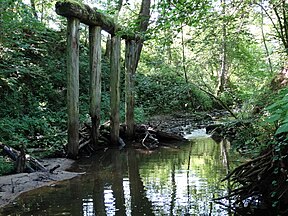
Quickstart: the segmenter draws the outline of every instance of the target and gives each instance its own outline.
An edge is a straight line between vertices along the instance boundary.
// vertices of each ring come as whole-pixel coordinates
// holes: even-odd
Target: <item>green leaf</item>
[[[282,133],[288,132],[288,123],[284,123],[286,124],[282,124],[277,130],[275,134],[276,135]]]
[[[281,117],[281,115],[279,114],[274,114],[270,116],[264,121],[271,123],[272,123],[279,120]]]
[[[277,103],[274,103],[271,105],[265,108],[267,110],[271,110],[279,106],[280,105],[279,102],[275,102]]]

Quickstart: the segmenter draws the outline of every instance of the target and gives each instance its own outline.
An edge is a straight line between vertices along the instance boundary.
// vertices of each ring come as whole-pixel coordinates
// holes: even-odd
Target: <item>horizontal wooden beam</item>
[[[125,39],[129,39],[142,40],[140,36],[141,35],[130,34],[124,33],[123,30],[120,25],[115,24],[113,18],[101,12],[99,12],[97,8],[92,8],[89,6],[85,4],[74,2],[68,0],[66,1],[58,1],[55,6],[55,9],[57,14],[68,18],[73,18],[71,17],[77,18],[81,21],[80,22],[90,26],[99,26],[104,30],[113,36],[116,35],[116,32],[120,33],[121,31],[121,38]]]
[[[90,6],[83,4],[74,2],[66,1],[59,2],[61,1],[57,2],[55,6],[57,14],[68,18],[73,17],[77,18],[83,23],[87,25],[97,26],[101,26],[103,30],[104,30],[111,34],[111,35],[115,35],[116,31],[120,28],[114,23],[113,18],[112,18],[100,12],[95,8],[91,8]]]

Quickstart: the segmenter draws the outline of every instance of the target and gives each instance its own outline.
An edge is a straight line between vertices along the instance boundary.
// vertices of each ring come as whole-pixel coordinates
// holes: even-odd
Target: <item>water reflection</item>
[[[131,149],[120,152],[117,150],[110,150],[100,157],[96,157],[87,159],[82,159],[74,170],[88,173],[84,176],[57,184],[56,187],[45,187],[22,195],[17,201],[16,205],[3,209],[1,213],[5,215],[82,215],[86,216],[103,215],[149,215],[228,215],[221,207],[210,200],[228,193],[227,189],[227,185],[219,185],[219,180],[224,177],[227,171],[227,155],[223,154],[223,145],[217,144],[209,138],[205,137],[184,145],[179,149],[167,148],[157,150],[153,152],[139,151]],[[227,144],[225,148],[227,153]]]

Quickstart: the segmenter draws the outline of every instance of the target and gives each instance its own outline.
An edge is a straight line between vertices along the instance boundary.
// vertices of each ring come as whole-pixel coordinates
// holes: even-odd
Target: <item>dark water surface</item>
[[[152,152],[129,149],[119,152],[119,150],[108,150],[105,155],[80,160],[74,170],[87,173],[86,175],[67,181],[59,183],[52,187],[45,187],[23,194],[13,205],[3,209],[1,215],[19,215],[23,216],[66,215],[80,216],[109,215],[117,215],[121,216],[130,215],[134,216],[153,215],[227,215],[227,212],[211,200],[227,193],[227,184],[219,181],[227,174],[227,164],[223,144],[216,144],[212,139],[205,137],[196,139],[178,149],[170,148],[162,148]]]

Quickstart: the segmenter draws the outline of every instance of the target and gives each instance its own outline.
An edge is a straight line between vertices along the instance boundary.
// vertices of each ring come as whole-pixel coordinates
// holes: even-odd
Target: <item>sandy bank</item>
[[[52,173],[46,172],[23,173],[4,176],[0,176],[0,208],[8,204],[12,201],[22,193],[37,188],[54,184],[59,181],[70,179],[82,174],[78,173],[69,172],[65,171],[75,162],[69,159],[63,158],[53,158],[51,159],[45,159],[43,163],[49,170],[57,165],[60,165],[60,167]]]

